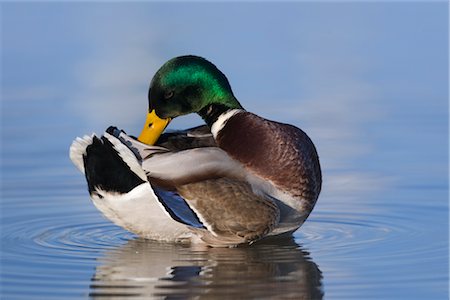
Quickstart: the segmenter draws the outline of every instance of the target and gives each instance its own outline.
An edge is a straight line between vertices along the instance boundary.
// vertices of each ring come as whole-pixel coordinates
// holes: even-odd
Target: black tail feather
[[[95,193],[96,188],[99,188],[105,191],[109,191],[121,193],[126,193],[144,182],[139,176],[132,172],[130,168],[122,159],[114,148],[110,141],[104,137],[101,138],[93,137],[93,143],[86,148],[86,153],[83,157],[86,178],[88,183],[89,194]]]

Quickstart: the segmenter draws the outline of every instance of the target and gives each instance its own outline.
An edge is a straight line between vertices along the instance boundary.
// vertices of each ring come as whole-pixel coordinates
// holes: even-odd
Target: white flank
[[[216,121],[212,124],[211,129],[211,133],[213,134],[214,138],[217,138],[218,133],[222,130],[226,123],[230,118],[236,114],[245,111],[241,109],[232,109],[220,115]]]
[[[97,188],[97,195],[95,192],[91,197],[96,207],[110,220],[116,224],[142,237],[156,240],[171,241],[177,241],[191,238],[191,231],[185,225],[173,220],[164,210],[157,199],[149,183],[145,182],[127,193],[123,194],[104,191]]]
[[[74,140],[70,147],[70,155],[69,153],[70,158],[74,164],[83,174],[85,173],[83,155],[86,154],[86,149],[91,143],[92,145],[93,138],[95,135],[94,133],[90,136],[85,135],[83,138],[78,137]]]

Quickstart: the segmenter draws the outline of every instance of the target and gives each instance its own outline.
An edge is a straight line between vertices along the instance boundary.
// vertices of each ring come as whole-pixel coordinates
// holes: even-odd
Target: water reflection
[[[255,244],[251,247],[234,248],[230,249],[194,247],[186,245],[178,245],[158,243],[139,239],[131,240],[126,244],[118,248],[108,251],[104,257],[100,258],[100,264],[97,268],[92,280],[90,296],[94,299],[115,299],[123,297],[192,298],[200,299],[209,298],[269,298],[322,299],[323,295],[322,286],[322,273],[306,251],[296,244],[292,238]]]

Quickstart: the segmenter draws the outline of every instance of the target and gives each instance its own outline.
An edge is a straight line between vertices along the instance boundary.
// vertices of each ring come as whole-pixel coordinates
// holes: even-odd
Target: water
[[[448,49],[447,10],[443,4],[318,4],[304,3],[226,6],[201,3],[184,5],[185,12],[172,19],[174,4],[141,3],[128,6],[105,4],[10,3],[2,5],[2,84],[1,291],[1,299],[116,299],[163,298],[376,299],[448,299]],[[159,243],[140,239],[103,218],[89,200],[85,180],[68,159],[68,147],[75,136],[102,130],[113,124],[137,134],[144,121],[145,99],[148,81],[156,68],[168,58],[187,52],[204,55],[216,62],[228,76],[236,94],[246,108],[266,117],[294,124],[304,129],[316,144],[322,163],[324,179],[323,191],[311,216],[291,239],[263,242],[237,249],[217,249]],[[199,124],[199,118],[187,117],[173,122],[172,128],[182,128]],[[235,22],[228,29],[211,21],[232,13]],[[199,17],[204,15],[211,26],[204,26]],[[201,35],[208,36],[209,43],[202,42]],[[212,41],[222,47],[211,47]]]

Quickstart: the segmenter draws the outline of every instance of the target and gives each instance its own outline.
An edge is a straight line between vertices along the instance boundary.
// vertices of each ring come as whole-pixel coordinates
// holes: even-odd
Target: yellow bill
[[[137,139],[141,142],[150,145],[154,145],[160,136],[171,120],[170,118],[164,119],[160,119],[156,114],[154,109],[149,114],[148,112],[146,119],[144,127],[141,133]]]

